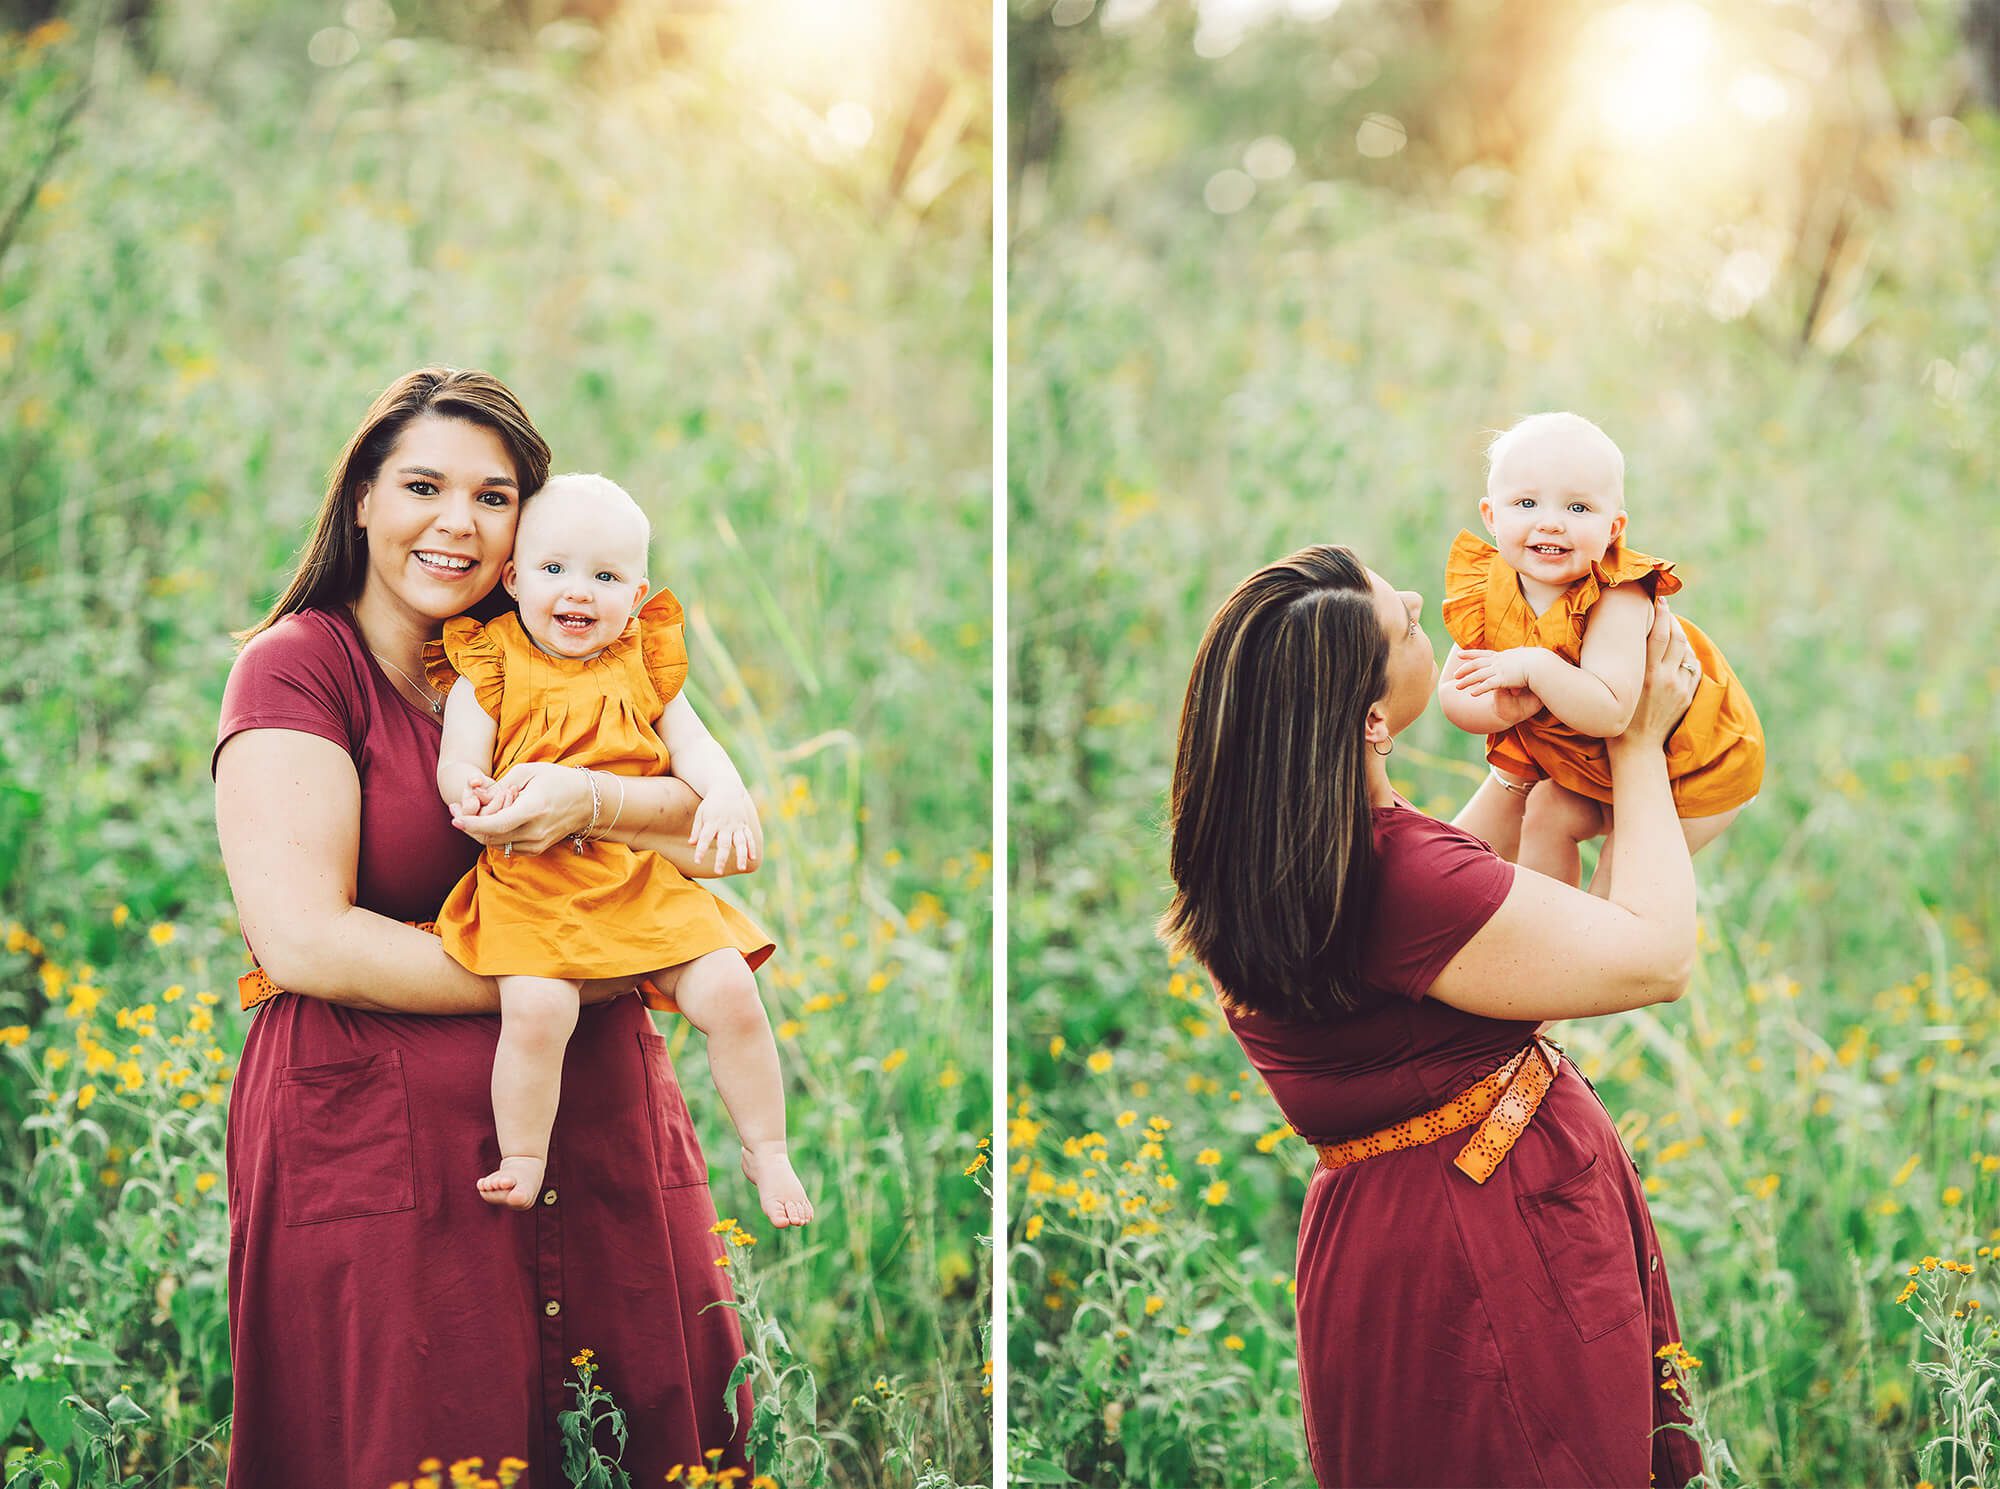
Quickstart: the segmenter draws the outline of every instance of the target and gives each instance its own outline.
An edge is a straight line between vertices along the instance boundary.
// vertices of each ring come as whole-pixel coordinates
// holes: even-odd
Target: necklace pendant
[[[430,704],[430,711],[436,716],[441,716],[443,709],[443,701],[434,696]]]

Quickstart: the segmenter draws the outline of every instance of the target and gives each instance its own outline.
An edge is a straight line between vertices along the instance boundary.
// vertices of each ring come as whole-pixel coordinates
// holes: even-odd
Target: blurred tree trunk
[[[1989,108],[2000,109],[2000,0],[1967,0],[1963,17],[1962,31],[1981,97]]]

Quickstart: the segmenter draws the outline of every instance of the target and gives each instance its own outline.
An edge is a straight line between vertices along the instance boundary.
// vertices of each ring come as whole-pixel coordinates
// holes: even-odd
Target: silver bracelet
[[[1516,783],[1507,779],[1494,767],[1491,771],[1494,780],[1510,793],[1525,797],[1531,794],[1536,782]]]
[[[619,801],[611,820],[597,836],[600,841],[607,837],[616,826],[622,814],[623,808],[626,803],[626,790],[620,777],[614,773],[610,776],[619,786]]]
[[[572,838],[573,851],[578,854],[582,854],[586,843],[596,828],[601,809],[601,799],[595,772],[588,769],[583,769],[590,787],[592,803],[590,822]]]

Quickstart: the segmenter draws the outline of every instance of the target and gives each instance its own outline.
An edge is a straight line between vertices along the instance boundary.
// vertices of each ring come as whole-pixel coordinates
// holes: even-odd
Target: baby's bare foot
[[[805,1224],[813,1218],[813,1208],[783,1146],[778,1145],[757,1153],[746,1146],[742,1151],[742,1167],[747,1178],[758,1188],[760,1204],[773,1225],[780,1228]]]
[[[544,1174],[546,1162],[544,1158],[524,1155],[504,1157],[496,1170],[478,1180],[477,1186],[481,1196],[487,1203],[519,1209],[530,1209],[535,1202]]]

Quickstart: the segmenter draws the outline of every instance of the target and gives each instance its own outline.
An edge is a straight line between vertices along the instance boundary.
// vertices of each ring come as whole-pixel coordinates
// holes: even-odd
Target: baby
[[[425,657],[433,685],[449,688],[436,782],[443,800],[467,817],[499,811],[519,793],[496,779],[519,762],[544,761],[587,769],[594,799],[591,824],[564,849],[530,855],[491,845],[451,894],[437,921],[446,951],[472,971],[497,977],[503,1013],[491,1084],[501,1163],[477,1183],[487,1202],[526,1210],[540,1193],[567,1042],[578,1018],[580,980],[643,976],[708,1038],[712,1075],[741,1139],[743,1168],[778,1227],[808,1222],[813,1210],[789,1159],[779,1058],[752,972],[774,948],[755,923],[658,855],[592,836],[615,826],[625,798],[620,776],[673,773],[702,795],[692,835],[697,863],[712,841],[718,870],[733,856],[745,868],[756,854],[757,818],[743,780],[681,692],[688,666],[680,605],[664,588],[645,603],[649,523],[629,494],[600,475],[552,477],[522,508],[514,552],[501,577],[519,609],[483,625],[465,616],[451,620]]]
[[[1439,679],[1444,715],[1464,730],[1487,735],[1487,758],[1501,784],[1527,798],[1518,862],[1575,886],[1580,876],[1579,845],[1612,829],[1610,770],[1603,741],[1625,731],[1642,685],[1654,599],[1682,588],[1671,564],[1625,548],[1624,461],[1619,448],[1592,422],[1572,413],[1542,413],[1526,418],[1493,440],[1481,517],[1495,547],[1461,531],[1448,555],[1443,616],[1455,645]],[[1758,791],[1765,761],[1761,726],[1747,693],[1712,641],[1682,620],[1701,671],[1694,700],[1667,746],[1667,769],[1690,853],[1715,840]],[[1591,892],[1609,894],[1611,854],[1601,854]]]

